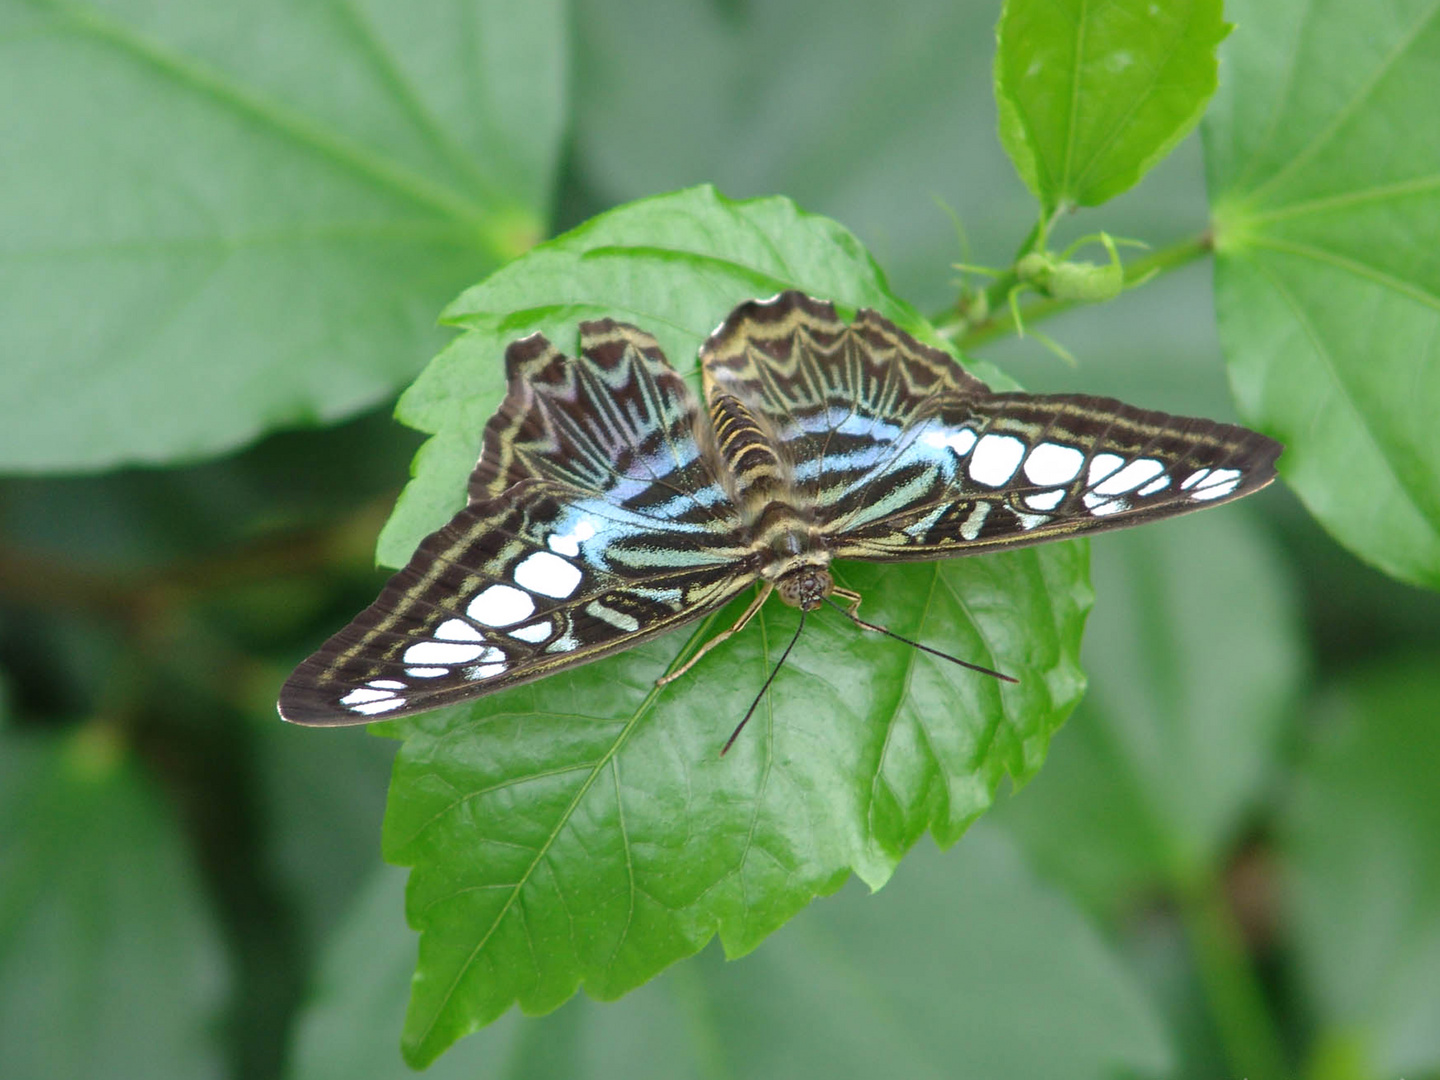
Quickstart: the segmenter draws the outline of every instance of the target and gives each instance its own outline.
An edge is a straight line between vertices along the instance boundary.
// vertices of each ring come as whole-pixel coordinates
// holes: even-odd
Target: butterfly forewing
[[[1091,533],[1191,511],[1243,496],[1273,480],[1278,444],[1240,427],[1137,409],[1108,398],[1001,394],[956,400],[898,440],[894,454],[861,481],[847,513],[834,521],[836,557],[915,559],[1000,547],[1015,547],[1082,533]]]
[[[741,541],[735,510],[718,480],[713,452],[701,443],[698,404],[646,334],[606,320],[582,325],[582,359],[571,361],[538,335],[519,342],[507,353],[509,388],[505,403],[486,428],[483,455],[471,482],[471,505],[425,542],[374,603],[296,670],[281,692],[280,713],[292,721],[314,724],[357,723],[403,715],[503,689],[635,644],[725,603],[755,578],[756,558]]]

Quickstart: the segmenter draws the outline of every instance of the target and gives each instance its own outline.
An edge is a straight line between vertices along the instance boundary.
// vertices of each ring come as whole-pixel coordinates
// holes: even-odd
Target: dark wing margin
[[[719,607],[756,579],[756,557],[742,541],[738,516],[720,482],[694,397],[649,336],[625,324],[602,320],[581,325],[582,357],[573,361],[536,334],[507,349],[508,397],[485,429],[482,457],[470,481],[470,505],[425,541],[372,605],[298,667],[281,689],[279,708],[284,719],[311,725],[353,724],[398,717],[505,689],[631,646]]]

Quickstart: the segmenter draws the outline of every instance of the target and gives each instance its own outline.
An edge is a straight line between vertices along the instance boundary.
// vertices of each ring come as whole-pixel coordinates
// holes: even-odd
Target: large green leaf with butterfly
[[[442,466],[480,461],[468,483],[468,505],[423,542],[376,602],[296,670],[280,694],[282,716],[325,726],[407,716],[386,826],[388,856],[413,867],[408,908],[423,937],[405,1044],[419,1062],[517,1002],[529,1012],[557,1007],[582,983],[600,998],[624,993],[718,934],[731,954],[746,952],[813,897],[837,888],[852,870],[877,887],[924,830],[948,844],[988,805],[1003,774],[1024,781],[1082,687],[1074,656],[1088,600],[1083,548],[1030,546],[1204,508],[1246,494],[1271,481],[1278,444],[1241,428],[1136,409],[1108,398],[997,392],[875,310],[883,303],[924,336],[935,336],[893,299],[861,248],[836,226],[775,199],[736,204],[703,187],[625,207],[555,240],[464,295],[451,312],[469,331],[417,387],[408,420],[435,431]],[[651,334],[612,315],[699,335],[714,318],[713,286],[725,274],[737,289],[784,285],[775,298],[740,303],[699,348],[708,416]],[[500,342],[519,333],[505,351],[507,397],[480,432],[466,406]],[[811,278],[858,311],[851,321],[805,291]],[[580,323],[577,360],[561,349],[577,313],[604,316]],[[760,586],[738,619],[723,605]],[[809,273],[809,253],[826,253],[824,273]],[[772,590],[799,613],[763,606]],[[758,709],[756,729],[734,741]]]
[[[836,611],[817,611],[745,734],[723,760],[718,751],[759,690],[798,619],[793,609],[767,605],[747,629],[671,685],[654,685],[676,657],[736,618],[735,606],[618,655],[464,705],[393,723],[390,732],[403,738],[384,826],[387,858],[412,867],[408,914],[421,933],[420,962],[406,1029],[407,1055],[420,1062],[517,1003],[531,1013],[557,1007],[583,983],[592,996],[615,997],[697,950],[717,932],[732,956],[746,952],[815,897],[838,888],[853,871],[877,887],[925,830],[948,845],[987,807],[1002,776],[1029,777],[1084,686],[1075,658],[1090,597],[1083,544],[1062,543],[978,559],[903,565],[836,563],[836,583],[866,595],[865,615],[901,633],[1001,670],[1019,683],[1000,683],[894,641],[863,633]],[[449,315],[467,329],[402,400],[404,419],[434,433],[383,547],[403,551],[446,521],[463,497],[485,418],[499,405],[504,345],[535,330],[572,352],[578,318],[612,315],[653,329],[669,356],[691,357],[733,302],[766,290],[794,286],[851,308],[874,308],[933,342],[922,320],[887,291],[874,263],[842,228],[777,198],[736,204],[703,187],[625,207],[542,246],[460,298]]]

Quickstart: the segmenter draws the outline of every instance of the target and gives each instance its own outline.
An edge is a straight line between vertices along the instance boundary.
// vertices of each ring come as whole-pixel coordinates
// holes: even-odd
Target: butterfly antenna
[[[726,754],[750,719],[799,638],[804,625],[806,612],[801,608],[800,620],[794,635],[775,666],[760,689],[744,717],[736,727],[720,752],[721,758]]]
[[[1018,679],[983,666],[972,663],[904,637],[884,627],[864,621],[853,611],[847,609],[827,596],[826,601],[863,629],[880,633],[902,642],[919,650],[949,661],[965,668],[1011,683],[1019,683]]]

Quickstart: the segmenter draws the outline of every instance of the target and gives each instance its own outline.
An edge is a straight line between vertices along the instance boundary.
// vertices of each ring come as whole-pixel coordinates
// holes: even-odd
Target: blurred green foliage
[[[780,193],[851,228],[885,269],[890,291],[960,335],[967,315],[950,263],[1012,263],[1037,206],[996,137],[995,4],[605,0],[548,3],[37,5],[0,0],[0,400],[0,672],[0,1037],[6,1072],[35,1077],[406,1076],[398,1045],[417,942],[402,920],[402,873],[380,862],[380,824],[394,744],[360,732],[290,730],[274,717],[273,694],[289,667],[376,594],[371,552],[420,440],[385,414],[445,336],[430,326],[439,310],[526,244],[627,201],[708,181],[735,199]],[[1226,362],[1242,416],[1287,440],[1287,492],[1093,543],[1096,605],[1083,655],[1092,688],[1034,779],[947,854],[916,850],[876,898],[856,884],[806,910],[737,964],[705,951],[614,1005],[579,998],[540,1021],[509,1014],[438,1061],[438,1076],[1234,1076],[1364,1080],[1440,1075],[1440,818],[1431,780],[1440,754],[1440,600],[1362,565],[1324,532],[1405,581],[1437,583],[1437,365],[1424,363],[1436,316],[1433,66],[1440,16],[1435,0],[1236,1],[1205,130],[1105,207],[1049,219],[1037,233],[1055,246],[1100,228],[1176,251],[1214,225],[1216,296],[1205,265],[1183,265],[1101,307],[1038,301],[1030,316],[1079,359],[1073,370],[1031,341],[994,334],[976,351],[1033,390],[1101,392],[1170,411],[1233,418]],[[381,551],[393,563],[457,493],[430,479],[464,465],[463,427],[484,421],[483,395],[452,401],[442,360],[413,390],[405,411],[446,410]],[[1007,84],[998,71],[1004,141],[1046,207],[1103,201],[1132,180],[1087,186],[1019,151],[1033,87]],[[537,264],[527,261],[451,309],[470,330],[449,349],[453,374],[480,370],[478,311],[501,342],[511,302],[492,291]],[[1169,120],[1129,146],[1139,176],[1204,104],[1203,94],[1159,103]],[[1001,57],[1022,77],[1075,4],[1056,3],[1043,33],[1002,35]],[[1111,144],[1043,109],[1028,154]],[[1219,36],[1218,4],[1181,3],[1166,49]]]

